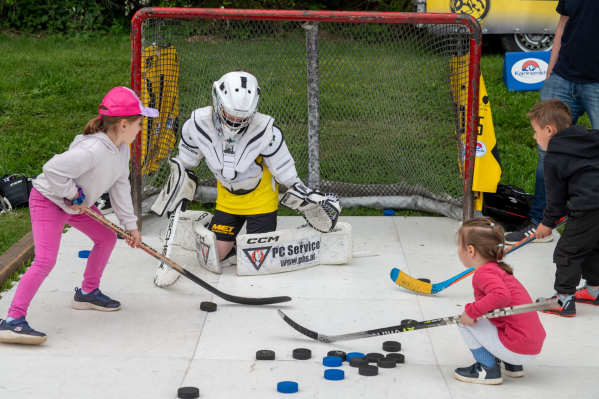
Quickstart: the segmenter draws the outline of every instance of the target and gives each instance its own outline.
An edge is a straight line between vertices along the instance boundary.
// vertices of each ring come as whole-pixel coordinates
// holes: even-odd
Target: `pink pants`
[[[29,204],[35,248],[35,257],[31,266],[23,276],[18,284],[16,293],[8,313],[9,317],[18,318],[22,316],[26,316],[28,308],[35,294],[56,263],[63,229],[67,223],[85,234],[95,243],[88,258],[81,289],[86,292],[91,292],[99,287],[101,277],[117,240],[116,233],[84,214],[71,215],[65,212],[58,206],[45,197],[34,188],[31,193],[29,200]],[[100,213],[96,206],[91,206],[94,211]]]

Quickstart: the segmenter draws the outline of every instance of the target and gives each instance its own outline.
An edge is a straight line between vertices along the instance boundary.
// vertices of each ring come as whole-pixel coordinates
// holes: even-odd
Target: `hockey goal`
[[[167,158],[176,154],[180,127],[194,109],[212,105],[211,86],[221,75],[234,70],[245,69],[256,75],[262,90],[259,112],[273,116],[295,159],[300,178],[311,187],[338,194],[346,205],[422,209],[466,219],[471,217],[473,201],[471,190],[477,128],[481,30],[477,22],[469,16],[450,14],[159,8],[145,8],[136,13],[132,21],[132,86],[145,104],[160,109],[160,117],[146,118],[141,135],[132,147],[132,189],[136,213],[141,214],[142,200],[157,193],[167,180],[168,171]],[[213,203],[216,191],[214,177],[202,161],[196,172],[203,184],[195,197]]]

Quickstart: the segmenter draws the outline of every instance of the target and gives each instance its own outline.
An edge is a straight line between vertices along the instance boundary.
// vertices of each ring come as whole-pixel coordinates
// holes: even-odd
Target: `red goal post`
[[[132,17],[132,47],[131,86],[145,104],[160,109],[161,116],[144,122],[144,129],[132,146],[131,181],[135,213],[141,216],[142,200],[157,192],[168,176],[166,159],[176,153],[179,136],[177,130],[196,108],[211,105],[210,92],[212,82],[230,70],[248,69],[255,73],[263,90],[260,112],[272,115],[280,124],[296,163],[300,178],[312,186],[338,193],[343,199],[367,206],[378,199],[405,201],[407,197],[461,208],[464,221],[473,215],[472,179],[478,123],[478,105],[482,29],[473,17],[455,14],[223,9],[175,8],[143,8]],[[200,165],[198,173],[203,185],[214,188],[216,182],[205,166]]]

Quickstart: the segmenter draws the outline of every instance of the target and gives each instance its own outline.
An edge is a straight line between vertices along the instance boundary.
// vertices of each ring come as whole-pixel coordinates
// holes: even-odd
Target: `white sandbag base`
[[[329,233],[321,233],[308,225],[304,225],[294,229],[280,230],[269,233],[238,235],[237,240],[237,275],[244,276],[280,273],[303,269],[321,264],[343,264],[352,261],[353,247],[351,227],[348,223],[339,222],[333,231]]]

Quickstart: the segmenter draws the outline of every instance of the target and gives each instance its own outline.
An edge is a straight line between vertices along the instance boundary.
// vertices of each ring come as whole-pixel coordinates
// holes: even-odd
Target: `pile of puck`
[[[383,351],[390,352],[386,355],[379,353],[368,353],[352,352],[348,353],[336,350],[328,352],[326,357],[323,358],[322,363],[327,368],[324,372],[324,379],[332,381],[337,381],[345,379],[345,371],[337,368],[342,366],[343,362],[347,362],[351,367],[358,368],[359,375],[364,376],[375,376],[379,374],[379,368],[389,369],[395,368],[397,364],[401,364],[405,363],[405,358],[403,354],[398,353],[401,349],[401,343],[394,341],[385,341],[382,347]],[[298,392],[299,386],[297,382],[293,381],[282,381],[277,384],[277,391],[283,393],[293,393]],[[302,348],[293,349],[292,357],[297,360],[306,360],[311,359],[312,354],[310,349]],[[256,352],[256,360],[275,360],[275,352],[270,350],[260,350]]]

